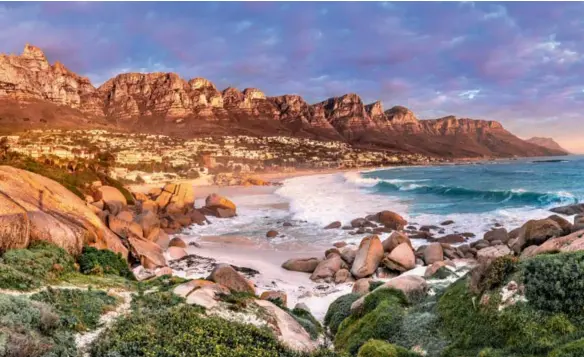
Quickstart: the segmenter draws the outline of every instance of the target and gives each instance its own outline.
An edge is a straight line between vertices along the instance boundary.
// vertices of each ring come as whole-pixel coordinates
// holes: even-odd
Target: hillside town
[[[404,154],[355,148],[343,142],[333,141],[320,141],[308,139],[279,136],[263,137],[239,136],[204,137],[189,140],[162,135],[120,133],[101,130],[79,130],[73,131],[51,130],[33,130],[22,134],[6,136],[10,151],[39,160],[55,160],[63,162],[81,160],[91,160],[104,153],[111,155],[110,173],[116,178],[132,182],[154,183],[180,179],[191,179],[228,173],[245,174],[268,172],[281,172],[311,169],[348,169],[410,164],[423,164],[439,160],[417,154]]]

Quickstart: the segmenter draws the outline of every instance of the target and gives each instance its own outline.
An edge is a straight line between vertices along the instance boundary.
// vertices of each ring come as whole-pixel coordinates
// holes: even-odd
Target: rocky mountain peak
[[[251,100],[256,99],[266,99],[266,97],[264,93],[258,89],[256,88],[246,88],[243,92],[244,96],[249,99]]]
[[[365,106],[365,109],[367,112],[371,117],[375,117],[382,116],[384,113],[383,109],[383,105],[380,100]]]
[[[201,89],[216,89],[215,85],[207,79],[198,77],[199,78],[194,78],[190,80],[188,82],[192,90]]]
[[[395,106],[384,112],[387,117],[388,121],[394,124],[413,124],[418,122],[417,118],[412,111],[405,107],[401,106]]]

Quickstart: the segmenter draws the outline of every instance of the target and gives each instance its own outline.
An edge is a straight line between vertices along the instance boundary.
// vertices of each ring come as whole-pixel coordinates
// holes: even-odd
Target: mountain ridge
[[[558,143],[552,138],[548,137],[533,137],[526,140],[525,141],[548,149],[562,151],[566,153],[567,154],[569,154],[569,151],[565,149]]]
[[[3,123],[15,128],[91,127],[106,127],[123,130],[186,136],[239,134],[300,136],[326,140],[341,140],[359,146],[447,157],[496,157],[562,155],[560,150],[544,147],[523,141],[509,132],[497,121],[468,119],[451,116],[436,119],[420,120],[407,107],[397,106],[384,110],[381,101],[365,104],[356,92],[330,98],[315,104],[309,104],[299,95],[266,96],[259,88],[246,88],[242,91],[231,86],[221,91],[206,78],[185,79],[175,73],[124,73],[111,78],[96,88],[89,79],[71,72],[60,61],[51,66],[40,48],[27,44],[21,55],[0,55],[0,96],[7,108],[16,107],[21,111],[13,111]],[[45,114],[40,118],[28,114],[28,107],[31,103],[44,109],[35,110]],[[60,123],[62,114],[54,115],[54,111],[66,112],[70,120],[66,123]],[[25,115],[29,115],[28,121],[21,122]],[[0,109],[0,115],[7,115]]]

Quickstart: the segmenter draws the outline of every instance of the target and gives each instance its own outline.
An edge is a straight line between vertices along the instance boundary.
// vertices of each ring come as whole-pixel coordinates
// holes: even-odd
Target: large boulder
[[[570,216],[573,215],[580,214],[584,213],[584,203],[580,203],[582,204],[576,204],[565,206],[558,207],[550,209],[551,212],[557,213]]]
[[[342,224],[340,221],[335,221],[324,227],[324,229],[336,229],[341,228]]]
[[[506,244],[509,239],[508,231],[504,228],[497,228],[499,229],[494,229],[489,231],[485,233],[483,239],[489,242],[498,241],[499,241]]]
[[[406,271],[415,268],[416,264],[415,256],[413,250],[407,243],[403,243],[399,245],[389,253],[384,260],[384,263],[388,268],[401,271]]]
[[[497,246],[492,246],[482,249],[477,252],[477,260],[480,262],[484,262],[493,260],[499,257],[508,255],[512,255],[513,253],[507,245],[495,245]]]
[[[584,239],[584,230],[581,230],[562,237],[554,238],[548,240],[539,246],[532,246],[527,248],[533,247],[533,249],[526,249],[522,252],[521,257],[526,258],[541,254],[547,254],[578,250],[574,247],[580,246],[580,242]]]
[[[340,270],[343,264],[342,260],[340,256],[336,254],[332,254],[329,258],[321,261],[317,266],[312,274],[311,273],[310,279],[314,281],[328,280],[332,280],[336,272]]]
[[[359,250],[358,247],[354,246],[346,246],[342,248],[341,247],[340,254],[342,259],[350,266],[352,266]]]
[[[177,184],[170,184],[165,186],[164,190],[173,193],[173,195],[170,202],[176,210],[180,210],[194,208],[195,197],[194,190],[192,185],[187,183],[181,183]]]
[[[282,268],[292,271],[309,273],[313,273],[321,261],[317,258],[296,258],[288,260],[282,264]]]
[[[176,260],[181,259],[188,255],[184,247],[170,246],[167,250],[167,253],[170,258],[170,260]]]
[[[424,248],[423,254],[424,262],[428,265],[444,260],[444,257],[442,245],[439,243],[433,243]]]
[[[396,213],[391,211],[386,210],[380,212],[375,215],[376,220],[380,223],[392,229],[397,230],[401,230],[407,225],[407,221],[400,215]]]
[[[263,300],[271,301],[273,302],[279,300],[282,304],[282,306],[286,307],[287,305],[287,296],[285,292],[279,291],[265,291],[260,295],[260,299]]]
[[[148,237],[153,230],[160,227],[160,221],[158,217],[155,212],[149,211],[145,211],[138,215],[133,220],[142,227],[144,237]]]
[[[565,235],[567,235],[573,232],[577,231],[577,229],[573,229],[573,224],[571,223],[567,220],[560,216],[556,215],[552,215],[547,218],[556,222],[562,228],[564,236]]]
[[[519,253],[526,247],[532,245],[539,245],[551,238],[559,237],[563,235],[563,230],[557,222],[551,219],[543,219],[539,220],[531,220],[527,222],[522,226],[518,237],[509,243],[510,247],[517,253]]]
[[[575,232],[584,229],[584,214],[579,214],[574,217],[574,223],[572,227],[570,228]]]
[[[267,315],[267,320],[270,322],[268,326],[280,341],[289,348],[296,351],[301,351],[306,353],[314,351],[318,346],[318,342],[311,339],[310,335],[308,333],[291,315],[271,302],[266,300],[255,300],[255,303],[260,306]]]
[[[368,295],[381,290],[390,288],[402,291],[406,297],[411,301],[416,300],[426,295],[428,289],[428,285],[425,279],[416,275],[401,275],[386,282],[382,285],[378,287],[371,292],[366,294],[354,302],[351,306],[351,312],[356,313],[361,310]]]
[[[242,275],[237,272],[233,267],[227,264],[218,264],[211,273],[207,279],[227,287],[230,291],[235,292],[242,292],[249,293],[255,296],[255,289],[251,283]]]
[[[226,198],[215,193],[213,193],[206,198],[205,203],[205,207],[212,209],[218,208],[230,210],[236,210],[236,206],[233,202]]]
[[[137,258],[143,266],[147,269],[154,269],[166,266],[166,261],[164,257],[162,249],[157,244],[146,239],[129,233],[127,240],[130,247],[130,251],[132,252],[133,256]]]
[[[373,235],[363,239],[360,244],[359,249],[351,267],[351,274],[357,278],[363,278],[374,273],[383,257],[384,251],[383,246],[378,236]]]
[[[166,249],[169,245],[170,239],[168,235],[163,229],[159,228],[154,228],[150,233],[146,239],[153,242],[163,249]]]
[[[101,186],[96,189],[93,196],[94,201],[102,201],[107,205],[105,206],[116,205],[121,204],[122,208],[127,206],[127,201],[124,195],[117,188],[110,186]]]
[[[118,237],[108,229],[98,216],[89,208],[83,200],[61,185],[51,179],[26,171],[7,166],[0,166],[0,250],[26,247],[32,242],[41,240],[50,242],[63,248],[73,255],[80,254],[84,244],[101,249],[107,249],[118,252],[127,257],[128,252]]]
[[[406,243],[411,247],[413,248],[410,239],[404,234],[400,232],[396,231],[394,231],[389,237],[382,242],[383,247],[385,252],[390,252],[396,247],[402,243]]]
[[[121,238],[127,238],[130,233],[140,237],[144,237],[144,233],[140,224],[131,221],[129,222],[118,218],[117,216],[109,215],[107,219],[108,225],[111,230]]]

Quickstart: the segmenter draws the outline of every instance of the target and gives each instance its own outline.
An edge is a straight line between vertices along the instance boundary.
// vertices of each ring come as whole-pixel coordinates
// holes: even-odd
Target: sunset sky
[[[381,99],[386,109],[397,104],[407,106],[423,119],[448,115],[500,121],[508,129],[521,137],[551,136],[572,152],[584,152],[584,3],[519,3],[454,2],[396,3],[387,2],[369,3],[268,3],[94,3],[0,3],[0,53],[20,53],[27,42],[42,48],[51,62],[59,60],[72,70],[91,79],[96,86],[120,72],[173,71],[187,78],[204,77],[214,82],[220,90],[228,86],[260,88],[266,95],[301,94],[309,103],[348,93],[358,93],[366,103]]]

